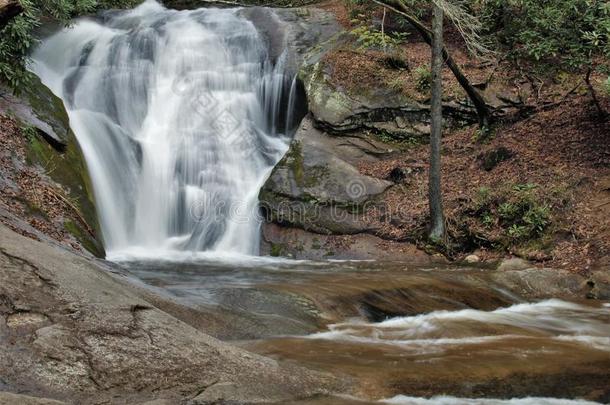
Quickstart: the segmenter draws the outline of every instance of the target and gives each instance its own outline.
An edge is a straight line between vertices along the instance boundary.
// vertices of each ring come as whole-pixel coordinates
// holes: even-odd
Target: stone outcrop
[[[23,394],[82,404],[105,402],[133,404],[155,399],[166,399],[173,403],[194,399],[192,403],[202,404],[216,401],[279,402],[321,394],[335,387],[332,377],[284,365],[230,346],[211,337],[166,313],[144,298],[145,293],[92,261],[59,248],[25,238],[0,225],[0,341],[0,368],[2,372],[2,386]],[[0,394],[0,403],[7,398],[11,394]],[[29,400],[23,403],[55,403]]]
[[[332,259],[339,260],[374,260],[403,261],[412,264],[428,265],[432,262],[432,258],[412,245],[393,241],[384,240],[374,235],[364,233],[355,235],[328,235],[309,232],[297,227],[288,227],[268,222],[263,228],[262,241],[263,239],[261,255],[290,257],[295,259],[320,260]]]
[[[349,34],[342,32],[337,25],[328,22],[323,36],[318,36],[318,45],[313,47],[311,41],[296,52],[302,54],[299,74],[308,108],[308,115],[297,130],[288,152],[275,169],[261,191],[260,199],[266,222],[263,233],[263,252],[275,255],[288,255],[301,258],[379,258],[387,247],[376,236],[379,224],[366,213],[375,209],[379,199],[394,183],[362,175],[357,167],[360,162],[374,162],[397,152],[400,147],[374,135],[379,132],[391,133],[404,138],[424,136],[429,129],[426,120],[428,107],[390,89],[380,89],[354,94],[333,85],[324,57],[328,52],[351,41]],[[391,250],[398,255],[401,250],[413,254],[413,250],[404,245]],[[323,249],[312,249],[308,245],[317,245],[321,238]],[[339,243],[334,236],[353,236]]]
[[[59,198],[76,211],[77,220],[64,222],[65,229],[88,251],[99,256],[103,255],[101,232],[97,218],[92,187],[84,158],[75,136],[70,128],[68,116],[62,101],[57,97],[34,76],[29,86],[16,95],[4,85],[0,85],[0,114],[12,116],[18,120],[27,131],[26,147],[27,164],[38,168],[44,176],[48,177],[59,185],[57,189],[62,193]]]
[[[388,86],[372,87],[363,83],[360,89],[348,89],[334,84],[332,79],[333,73],[332,68],[324,58],[327,53],[339,48],[355,48],[353,36],[346,33],[337,33],[334,37],[308,54],[301,68],[299,76],[306,90],[308,105],[317,126],[331,134],[339,135],[356,131],[369,131],[379,134],[385,134],[397,139],[426,139],[430,133],[429,105],[421,102],[398,89],[394,89]],[[450,126],[476,121],[475,110],[460,99],[444,103],[445,123]]]
[[[314,129],[309,120],[305,120],[300,127],[293,141],[289,152],[277,166],[260,193],[263,208],[272,222],[291,225],[310,231],[323,234],[352,234],[370,231],[370,227],[360,213],[378,196],[390,187],[392,183],[359,174],[356,168],[330,148],[323,134]]]

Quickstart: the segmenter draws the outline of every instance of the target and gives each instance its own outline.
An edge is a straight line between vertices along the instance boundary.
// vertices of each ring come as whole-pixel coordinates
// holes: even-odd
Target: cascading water
[[[210,251],[253,255],[258,253],[260,226],[258,215],[258,193],[273,167],[286,151],[293,122],[294,78],[285,72],[283,58],[271,62],[264,40],[252,23],[240,15],[240,9],[204,9],[193,11],[168,10],[153,0],[148,0],[133,11],[112,13],[97,19],[82,20],[45,40],[33,55],[32,69],[66,104],[73,129],[84,153],[92,179],[106,249],[109,256],[119,256],[124,252],[134,252],[138,255],[158,255],[163,251]]]

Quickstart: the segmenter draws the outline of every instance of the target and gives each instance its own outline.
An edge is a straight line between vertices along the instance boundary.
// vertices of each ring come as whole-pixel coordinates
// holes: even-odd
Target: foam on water
[[[607,306],[591,307],[555,299],[535,303],[519,304],[489,312],[470,309],[455,311],[439,311],[408,317],[400,317],[377,323],[370,323],[360,320],[330,325],[328,331],[310,335],[309,339],[321,339],[374,344],[387,344],[403,346],[413,349],[423,350],[438,346],[478,344],[501,340],[525,338],[552,338],[556,340],[591,346],[597,349],[610,351],[610,310]]]
[[[393,398],[378,401],[385,404],[402,405],[598,405],[601,403],[582,400],[577,400],[550,398],[533,397],[523,398],[517,398],[505,400],[484,398],[482,399],[460,398],[448,396],[438,396],[430,398],[422,398],[399,395]]]

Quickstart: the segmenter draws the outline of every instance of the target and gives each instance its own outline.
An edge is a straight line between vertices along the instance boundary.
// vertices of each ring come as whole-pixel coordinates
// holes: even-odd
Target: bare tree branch
[[[469,97],[476,109],[481,129],[487,130],[491,120],[491,112],[483,96],[475,89],[454,60],[444,46],[442,50],[445,62]],[[433,35],[429,28],[424,25],[417,17],[412,14],[407,6],[400,0],[371,0],[382,6],[387,7],[398,14],[403,16],[418,32],[425,42],[432,46],[433,42]]]

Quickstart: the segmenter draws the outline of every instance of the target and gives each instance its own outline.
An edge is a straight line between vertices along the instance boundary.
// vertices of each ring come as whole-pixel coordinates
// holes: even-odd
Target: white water
[[[284,73],[282,60],[269,62],[265,43],[252,23],[239,15],[239,10],[204,9],[193,11],[168,10],[152,0],[131,11],[112,14],[98,20],[81,20],[44,41],[33,56],[32,70],[65,102],[73,129],[83,150],[92,179],[105,247],[109,258],[159,256],[158,252],[199,251],[253,255],[258,253],[260,226],[258,215],[258,193],[273,167],[287,150],[289,132],[292,128],[293,79]]]
[[[448,396],[438,396],[430,398],[426,398],[412,397],[400,395],[393,398],[380,401],[382,403],[396,405],[599,405],[600,403],[591,401],[533,397],[527,398],[518,398],[506,400],[494,399],[487,398],[483,399],[460,398]]]
[[[610,309],[606,306],[598,308],[553,299],[536,303],[520,304],[488,312],[470,309],[455,311],[437,311],[416,316],[395,318],[379,323],[370,323],[358,320],[329,326],[329,331],[310,335],[309,338],[352,342],[367,344],[386,344],[398,346],[421,353],[439,351],[445,347],[459,345],[473,345],[509,339],[531,338],[541,338],[580,344],[604,351],[610,351]]]

